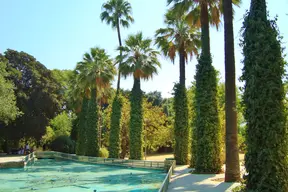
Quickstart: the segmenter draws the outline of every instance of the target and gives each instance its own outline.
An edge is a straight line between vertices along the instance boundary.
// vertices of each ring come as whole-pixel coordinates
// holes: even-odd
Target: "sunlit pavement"
[[[171,179],[171,181],[168,188],[168,192],[173,192],[177,191],[182,192],[188,191],[191,192],[228,192],[232,191],[233,188],[241,184],[237,183],[227,183],[223,182],[224,178],[224,174],[192,174],[188,172],[192,170],[186,166],[177,166],[175,170],[174,174]]]

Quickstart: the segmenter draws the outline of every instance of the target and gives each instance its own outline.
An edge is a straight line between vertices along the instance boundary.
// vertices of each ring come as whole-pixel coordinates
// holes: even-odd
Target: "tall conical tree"
[[[188,63],[189,54],[192,59],[192,56],[197,55],[200,48],[201,43],[200,38],[200,33],[198,29],[189,26],[184,16],[179,16],[174,15],[171,11],[168,11],[165,16],[165,23],[167,26],[167,28],[161,28],[156,31],[156,43],[166,57],[168,57],[174,62],[177,52],[179,56],[179,67],[180,71],[179,80],[179,84],[175,85],[174,90],[175,97],[174,101],[175,117],[175,124],[174,128],[175,132],[175,145],[174,154],[177,164],[188,164],[189,142],[189,132],[190,134],[188,123],[188,113],[187,96],[185,82],[185,64]]]
[[[235,67],[234,44],[233,19],[232,0],[223,0],[224,4],[224,25],[225,35],[224,33],[225,41],[225,103],[226,125],[226,158],[225,181],[228,182],[234,182],[240,180],[240,172],[239,157],[238,140],[237,117],[236,104],[236,95],[235,72]]]
[[[130,101],[131,105],[130,122],[130,134],[129,132],[130,140],[130,159],[143,159],[143,136],[142,132],[143,124],[143,116],[142,101],[143,95],[140,84],[142,79],[147,80],[153,77],[154,74],[157,74],[160,64],[157,57],[160,54],[151,47],[152,40],[148,38],[144,38],[141,32],[134,35],[130,35],[125,42],[125,47],[119,47],[124,53],[122,57],[117,58],[124,62],[120,69],[122,74],[125,78],[129,75],[133,75],[134,81],[133,87],[131,92]]]
[[[284,73],[284,63],[281,46],[275,21],[270,21],[267,19],[266,0],[251,0],[250,10],[245,18],[243,28],[243,44],[244,63],[242,79],[245,82],[243,100],[245,106],[244,110],[244,114],[247,124],[246,140],[247,146],[247,152],[245,158],[245,165],[247,173],[246,177],[247,190],[252,191],[271,191],[284,192],[288,191],[288,138],[287,139],[288,132],[286,122],[286,117],[284,105],[284,88],[282,80]]]
[[[128,1],[122,0],[109,0],[108,2],[104,3],[102,7],[103,11],[100,16],[101,20],[106,22],[109,26],[111,24],[113,29],[117,29],[117,33],[120,48],[122,45],[120,26],[127,28],[131,25],[129,24],[135,22],[131,15],[132,11],[131,5]],[[114,158],[119,158],[120,150],[120,133],[121,127],[120,127],[122,107],[122,97],[120,93],[119,94],[120,88],[120,80],[121,74],[119,69],[118,71],[117,90],[116,95],[113,101],[112,107],[111,122],[110,134],[109,141],[109,157]],[[119,68],[120,70],[121,60],[119,60]],[[122,56],[122,52],[120,49],[120,56]]]

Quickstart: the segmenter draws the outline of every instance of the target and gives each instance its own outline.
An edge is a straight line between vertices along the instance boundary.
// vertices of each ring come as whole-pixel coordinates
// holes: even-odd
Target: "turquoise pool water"
[[[45,192],[119,192],[117,191],[126,192],[157,192],[166,175],[163,171],[157,170],[144,169],[120,167],[83,163],[71,161],[66,161],[50,159],[43,159],[35,161],[35,163],[24,168],[6,169],[0,169],[0,192],[22,192],[26,191]]]

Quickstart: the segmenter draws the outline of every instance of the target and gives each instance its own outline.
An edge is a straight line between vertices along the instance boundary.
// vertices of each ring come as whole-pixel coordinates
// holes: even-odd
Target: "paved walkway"
[[[187,166],[177,166],[175,170],[174,174],[171,179],[168,189],[168,192],[200,192],[231,192],[233,188],[239,185],[239,183],[227,183],[223,182],[224,180],[224,174],[192,174],[188,172],[192,170]]]
[[[1,157],[0,155],[0,163],[9,162],[17,162],[22,161],[25,156],[5,156]]]

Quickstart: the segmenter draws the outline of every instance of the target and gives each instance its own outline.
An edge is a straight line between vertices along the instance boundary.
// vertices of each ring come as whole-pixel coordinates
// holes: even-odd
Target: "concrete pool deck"
[[[4,156],[0,157],[0,169],[3,168],[20,168],[24,167],[25,163],[24,158],[26,157],[24,156]]]
[[[22,160],[26,157],[24,156],[3,156],[1,157],[0,155],[0,163],[15,162],[24,161]]]
[[[171,179],[168,189],[168,192],[222,192],[231,192],[233,188],[240,185],[240,183],[227,183],[223,182],[224,178],[224,174],[192,174],[188,172],[192,170],[187,166],[177,166],[175,170],[174,174]]]

